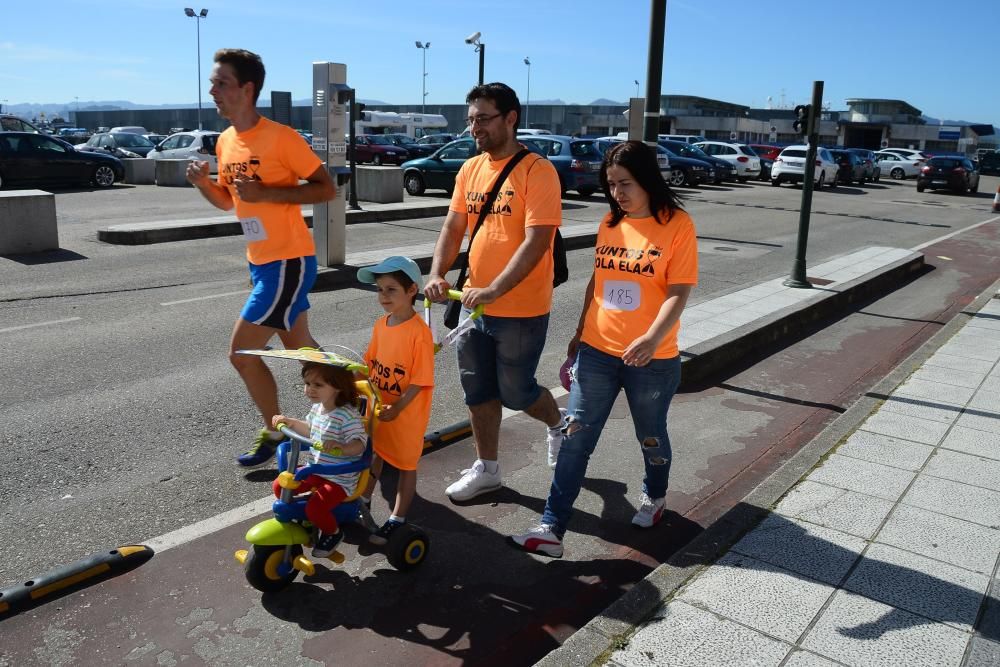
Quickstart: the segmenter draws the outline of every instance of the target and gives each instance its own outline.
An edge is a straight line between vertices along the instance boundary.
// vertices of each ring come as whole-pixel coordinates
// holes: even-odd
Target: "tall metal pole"
[[[479,68],[478,77],[479,85],[482,85],[484,82],[484,62],[485,50],[486,46],[483,42],[478,45],[479,57]]]
[[[422,113],[426,113],[425,109],[426,95],[426,52],[427,48],[425,46],[421,48],[423,57],[422,62],[423,62],[422,69]]]
[[[525,57],[524,62],[527,66],[528,70],[526,99],[525,112],[525,121],[524,128],[530,128],[529,120],[530,98],[530,79],[531,63],[529,57]]]
[[[349,125],[348,134],[350,166],[350,189],[348,207],[351,210],[362,210],[358,203],[357,194],[356,146],[356,122],[359,118],[355,97],[356,93],[355,89],[351,87],[350,96],[350,114],[348,120]]]
[[[197,51],[198,93],[198,129],[203,130],[202,121],[202,101],[201,88],[202,82],[200,70],[200,24],[201,16],[196,16],[197,36]]]
[[[811,105],[809,112],[807,133],[808,145],[800,208],[799,227],[796,249],[796,253],[790,277],[783,282],[784,286],[799,288],[812,288],[806,277],[806,256],[813,185],[819,130],[819,123],[824,85],[824,81],[814,81]]]
[[[666,7],[666,0],[651,0],[651,7],[650,30],[647,66],[646,95],[643,128],[643,141],[652,146],[656,145],[659,126],[662,68]]]

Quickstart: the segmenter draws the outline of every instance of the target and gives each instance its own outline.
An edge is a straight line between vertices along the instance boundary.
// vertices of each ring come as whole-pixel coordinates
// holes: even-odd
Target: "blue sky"
[[[427,54],[427,102],[433,104],[460,103],[478,75],[478,56],[463,38],[479,30],[486,45],[486,80],[505,80],[526,98],[529,72],[522,59],[531,57],[530,99],[557,99],[585,104],[600,97],[623,101],[645,85],[650,3],[646,0],[510,0],[500,3],[459,0],[205,0],[208,17],[201,21],[202,80],[207,80],[213,50],[234,45],[261,53],[268,71],[265,89],[290,90],[296,100],[309,97],[312,61],[347,62],[349,78],[361,98],[416,104],[421,96],[421,54],[414,41],[432,42]],[[834,109],[843,109],[846,97],[902,98],[932,117],[1000,124],[1000,88],[997,84],[995,38],[1000,21],[1000,3],[989,0],[838,0],[834,2],[746,0],[668,0],[662,93],[703,96],[757,107],[808,102],[813,79],[825,80],[825,101]],[[186,0],[47,0],[42,8],[29,2],[4,3],[0,28],[0,103],[59,103],[94,100],[125,100],[147,104],[196,102],[196,25],[183,12]],[[205,83],[202,98],[210,104]]]

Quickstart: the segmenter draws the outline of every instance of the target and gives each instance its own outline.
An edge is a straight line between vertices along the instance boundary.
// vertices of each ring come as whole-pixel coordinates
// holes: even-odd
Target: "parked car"
[[[377,166],[386,163],[401,164],[409,160],[409,154],[405,149],[395,145],[383,135],[361,134],[355,136],[356,162],[371,162]]]
[[[931,154],[920,150],[900,148],[887,148],[879,152],[889,152],[894,153],[902,157],[918,161],[925,161],[931,157]]]
[[[475,140],[467,137],[449,143],[441,147],[430,156],[407,161],[402,164],[404,188],[408,194],[416,196],[421,195],[428,189],[442,189],[450,193],[454,188],[455,177],[464,162],[476,154]]]
[[[918,192],[923,192],[925,188],[936,189],[950,189],[957,193],[978,192],[980,172],[972,160],[962,157],[952,157],[936,156],[930,158],[922,168],[917,178],[916,188]]]
[[[771,173],[774,162],[775,161],[767,158],[760,157],[761,169],[759,180],[764,181],[770,181]]]
[[[545,129],[531,128],[520,128],[516,130],[516,136],[529,135],[552,135],[551,131]]]
[[[696,146],[682,141],[666,140],[659,140],[659,145],[667,149],[672,153],[680,157],[695,159],[708,163],[714,170],[714,183],[718,184],[724,181],[736,181],[738,174],[735,165],[726,160],[709,155]]]
[[[146,157],[155,147],[154,143],[142,135],[127,133],[104,133],[93,135],[84,143],[77,146],[78,150],[89,151],[104,151],[121,158]]]
[[[849,185],[854,182],[863,185],[865,181],[864,174],[864,165],[860,158],[852,152],[841,149],[830,149],[829,152],[834,161],[838,165],[837,182]]]
[[[801,183],[804,179],[808,146],[804,145],[793,145],[783,149],[774,163],[771,170],[771,186],[779,186],[784,182]],[[835,185],[838,169],[829,152],[826,148],[818,148],[816,154],[816,161],[814,175],[815,189],[820,190],[824,184],[830,183],[831,188]]]
[[[110,187],[116,182],[124,179],[124,167],[120,160],[108,154],[83,151],[79,151],[73,146],[56,138],[29,132],[2,132],[0,136],[0,188],[10,185],[33,186],[76,184],[92,184],[102,188]]]
[[[875,154],[881,173],[889,175],[893,180],[902,180],[906,178],[918,176],[923,160],[919,159],[906,158],[896,153],[887,151],[880,151]]]
[[[715,181],[716,173],[711,164],[702,160],[682,156],[662,146],[658,146],[659,150],[666,152],[669,157],[669,172],[665,174],[665,178],[672,187],[678,187],[683,186],[696,187],[702,183]]]
[[[86,128],[68,127],[63,127],[58,130],[56,136],[74,145],[84,143],[88,140],[91,134]]]
[[[761,158],[766,158],[772,162],[776,160],[781,151],[781,147],[765,144],[749,144],[749,145],[757,156]]]
[[[142,135],[148,134],[150,132],[147,129],[141,126],[121,126],[117,127],[114,127],[109,130],[112,133],[130,133]]]
[[[980,168],[980,173],[985,174],[1000,175],[1000,152],[994,151],[990,151],[979,154]]]
[[[26,132],[40,134],[40,130],[31,123],[14,115],[2,114],[0,117],[0,132]]]
[[[208,161],[210,173],[218,173],[218,162],[216,154],[216,143],[220,133],[214,131],[195,130],[176,133],[169,136],[148,153],[147,157],[151,159],[187,159]]]
[[[872,150],[857,148],[847,148],[846,150],[855,154],[861,159],[864,170],[864,177],[866,181],[873,182],[878,182],[880,178],[881,170],[875,154]]]
[[[761,168],[759,158],[748,145],[732,143],[711,141],[705,141],[694,144],[708,154],[731,162],[737,169],[737,180],[743,184],[750,179],[758,178]]]
[[[153,133],[142,135],[152,143],[154,147],[166,139],[168,135],[157,134]]]
[[[410,159],[429,156],[442,145],[420,144],[413,138],[405,134],[399,134],[393,133],[389,134],[379,135],[388,139],[395,145],[406,150],[409,158]]]
[[[657,148],[657,159],[658,165],[665,180],[669,180],[670,174],[670,151],[658,145]],[[612,145],[627,141],[627,133],[620,133],[617,135],[610,135],[597,138],[599,150],[603,156],[605,150]]]
[[[583,196],[589,196],[600,188],[599,175],[603,155],[595,144],[595,139],[576,139],[569,136],[546,134],[520,135],[516,139],[527,148],[545,157],[553,164],[559,176],[562,194],[571,189]]]
[[[692,144],[706,141],[706,137],[699,135],[666,134],[664,135],[658,135],[658,139],[660,140],[679,141]]]

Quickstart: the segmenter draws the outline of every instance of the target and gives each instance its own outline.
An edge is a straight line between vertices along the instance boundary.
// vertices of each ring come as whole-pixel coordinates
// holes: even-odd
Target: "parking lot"
[[[262,499],[269,491],[268,471],[244,474],[232,464],[256,426],[252,408],[225,357],[229,331],[248,288],[242,238],[232,237],[139,246],[113,246],[96,241],[97,228],[109,224],[219,215],[192,190],[118,185],[106,190],[56,191],[62,250],[42,256],[0,257],[0,344],[5,360],[6,400],[0,409],[4,426],[0,466],[21,471],[26,460],[43,459],[46,467],[0,489],[0,500],[9,511],[0,520],[0,536],[31,534],[31,539],[4,539],[6,557],[0,561],[0,586],[113,545],[140,542]],[[928,274],[896,295],[865,307],[866,328],[846,320],[808,337],[714,385],[679,396],[670,418],[677,459],[672,487],[689,498],[707,499],[713,486],[731,478],[746,486],[761,474],[739,455],[754,442],[794,444],[811,418],[813,429],[863,391],[870,368],[857,366],[859,340],[868,340],[873,364],[889,363],[913,344],[913,332],[877,336],[892,326],[923,326],[950,308],[988,272],[995,279],[997,227],[990,205],[1000,179],[984,176],[978,196],[916,191],[913,180],[826,189],[814,194],[808,258],[811,265],[873,244],[915,249],[930,243]],[[795,252],[800,189],[753,183],[680,189],[698,230],[701,279],[691,301],[697,303],[788,272]],[[340,611],[352,620],[339,631],[372,638],[372,651],[389,636],[409,643],[420,640],[407,626],[378,625],[379,614],[405,598],[411,584],[388,575],[380,558],[361,558],[314,584],[315,590],[376,592],[364,582],[382,578],[384,588],[360,610]],[[496,504],[468,507],[441,505],[444,482],[469,462],[467,442],[430,453],[422,464],[418,510],[433,522],[438,547],[484,533],[464,522],[459,530],[447,523],[457,515],[474,524],[496,514]],[[311,324],[321,342],[363,350],[379,308],[370,292],[359,287],[312,294]],[[592,266],[592,254],[584,249],[570,252],[570,281],[556,290],[548,339],[539,370],[540,381],[554,387]],[[609,573],[629,541],[609,546],[590,534],[565,566],[541,570],[521,559],[512,565],[524,580],[487,582],[515,601],[523,598],[522,588],[552,575],[582,580]],[[503,515],[493,532],[519,525],[544,494],[546,472],[532,459],[540,443],[505,443],[511,490],[499,507],[522,503],[519,516]],[[441,219],[421,218],[348,227],[348,250],[392,248],[435,240]],[[517,603],[463,595],[450,586],[476,586],[472,580],[454,581],[450,572],[432,568],[419,590],[450,591],[428,622],[446,628],[449,608],[468,617],[478,605],[515,617],[529,611]],[[422,643],[428,659],[485,655],[503,639],[478,630],[460,638],[430,626]],[[438,427],[465,419],[453,356],[439,355],[431,426]],[[564,225],[596,225],[607,208],[601,195],[564,199]],[[809,361],[853,346],[842,375],[814,376]],[[290,410],[304,406],[295,372],[277,367],[283,406]],[[244,591],[238,568],[223,557],[230,543],[199,565],[231,575],[233,590]],[[648,570],[650,560],[618,569],[623,587]],[[785,419],[792,401],[804,401],[815,416]],[[300,644],[315,626],[280,627]],[[591,490],[611,485],[620,494],[622,484],[597,477]],[[711,514],[705,505],[694,521],[701,523]],[[268,618],[288,613],[270,604]],[[804,376],[825,387],[820,393]]]

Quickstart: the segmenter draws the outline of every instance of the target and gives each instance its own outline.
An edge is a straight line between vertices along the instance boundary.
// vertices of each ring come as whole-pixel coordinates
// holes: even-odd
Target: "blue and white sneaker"
[[[275,440],[270,437],[270,432],[266,429],[261,429],[250,450],[236,458],[240,466],[247,468],[254,468],[262,465],[268,462],[274,455],[278,444],[281,440]]]

